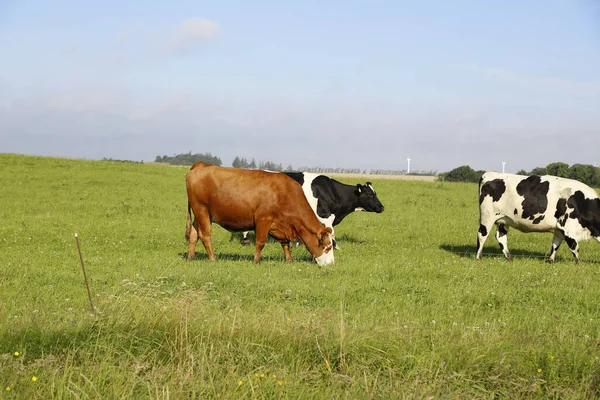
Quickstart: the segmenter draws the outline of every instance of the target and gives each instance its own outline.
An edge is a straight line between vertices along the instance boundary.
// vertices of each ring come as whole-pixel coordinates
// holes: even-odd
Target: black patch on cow
[[[569,218],[577,219],[581,226],[588,229],[595,238],[600,236],[600,198],[587,199],[582,191],[577,191],[571,196],[570,196],[567,202],[568,207],[574,210],[569,214]]]
[[[480,224],[479,231],[480,234],[485,237],[488,234],[486,226],[482,224]]]
[[[498,228],[498,232],[499,236],[500,237],[504,236],[508,234],[508,230],[506,228],[504,224],[499,224],[497,230]]]
[[[541,182],[541,177],[533,175],[526,178],[519,183],[516,188],[518,194],[524,198],[522,205],[523,208],[522,219],[534,219],[536,214],[543,214],[546,212],[548,204],[548,199],[547,195],[549,190],[549,181]]]
[[[317,214],[322,218],[328,218],[333,214],[331,207],[340,203],[339,195],[334,189],[331,178],[323,175],[319,175],[313,179],[311,186],[311,190],[314,197],[318,199],[317,204]]]
[[[571,250],[575,250],[576,249],[578,244],[577,241],[567,236],[565,236],[565,240],[568,246]]]
[[[514,215],[517,215],[518,213],[518,211],[515,207],[514,211]]]
[[[301,186],[304,184],[304,173],[302,172],[284,172],[284,174],[292,178],[298,182]]]
[[[543,215],[541,215],[539,216],[534,219],[533,219],[532,223],[534,224],[538,224],[546,217]]]
[[[480,192],[479,203],[482,203],[486,196],[491,196],[494,202],[498,202],[506,190],[506,185],[503,179],[496,179],[487,182],[481,186]]]
[[[564,198],[560,198],[557,203],[556,207],[556,211],[554,215],[554,217],[558,220],[563,216],[565,215],[567,208],[567,200]]]

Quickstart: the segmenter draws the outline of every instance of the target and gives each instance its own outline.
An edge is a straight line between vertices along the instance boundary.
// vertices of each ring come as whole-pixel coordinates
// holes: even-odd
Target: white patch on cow
[[[315,258],[315,260],[319,266],[326,266],[334,263],[334,252],[332,247],[330,244],[330,246],[324,249],[324,253],[320,256]],[[329,233],[329,237],[331,241],[333,240],[333,236]]]
[[[570,237],[578,242],[586,241],[592,238],[590,230],[581,226],[578,220],[573,218],[567,218],[564,228],[565,233]],[[566,212],[571,212],[573,209],[568,208]]]
[[[321,266],[326,266],[334,263],[334,253],[331,249],[329,252],[323,254],[315,259],[318,265]]]
[[[361,207],[358,207],[353,210],[355,211],[365,211],[365,209]]]
[[[376,195],[376,194],[375,190],[371,184],[366,185],[370,188],[371,188],[371,189],[375,195]]]
[[[329,227],[333,230],[333,223],[335,219],[335,214],[331,214],[329,217],[325,218],[320,217],[317,212],[317,208],[318,200],[313,194],[312,189],[312,183],[316,177],[318,177],[320,174],[304,172],[304,182],[302,188],[306,198],[318,219],[327,227]]]

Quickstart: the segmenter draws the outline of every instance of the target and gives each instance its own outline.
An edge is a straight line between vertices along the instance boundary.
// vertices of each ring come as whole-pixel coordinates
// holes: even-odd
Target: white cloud
[[[169,53],[183,51],[207,43],[216,37],[221,31],[220,23],[202,18],[189,18],[178,24],[167,36],[161,47],[162,52]]]

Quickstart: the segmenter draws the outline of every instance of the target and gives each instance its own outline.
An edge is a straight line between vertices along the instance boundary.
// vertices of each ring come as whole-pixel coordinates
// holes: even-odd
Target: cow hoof
[[[513,260],[513,259],[512,255],[509,255],[506,257],[507,261],[512,262]]]
[[[547,260],[546,258],[546,263],[551,264],[555,263],[554,262],[554,260],[549,258]]]
[[[250,241],[247,239],[244,240],[242,240],[241,243],[243,246],[246,246],[250,244]]]

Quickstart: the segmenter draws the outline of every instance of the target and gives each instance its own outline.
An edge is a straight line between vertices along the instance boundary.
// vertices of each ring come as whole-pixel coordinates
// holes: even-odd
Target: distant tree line
[[[187,165],[191,166],[196,162],[201,161],[210,164],[221,166],[222,162],[220,158],[212,155],[211,153],[203,153],[193,154],[189,152],[185,154],[180,154],[170,157],[166,155],[162,156],[157,156],[154,162],[164,163],[168,163],[172,165]]]
[[[256,161],[253,157],[249,162],[247,158],[236,156],[232,163],[232,167],[250,169],[257,169],[275,171],[292,171],[322,173],[357,174],[394,175],[407,175],[407,170],[379,169],[362,170],[358,168],[350,168],[312,167],[302,167],[295,169],[291,164],[284,168],[282,164],[269,161]],[[171,156],[157,156],[155,162],[166,163],[173,165],[191,165],[198,161],[202,161],[208,163],[218,165],[222,165],[221,159],[212,155],[211,153],[195,154],[188,153]],[[438,171],[420,171],[416,170],[409,173],[412,175],[436,176]]]
[[[324,173],[353,174],[363,174],[386,175],[407,175],[407,170],[379,169],[374,169],[366,170],[368,169],[348,168],[339,168],[317,167],[300,167],[297,171],[303,172]],[[410,172],[410,175],[435,176],[437,175],[437,171],[419,171],[415,170]]]
[[[537,167],[529,172],[522,170],[518,171],[517,174],[524,175],[552,175],[577,180],[590,186],[595,187],[600,187],[600,168],[592,165],[584,164],[574,164],[570,166],[568,164],[560,162],[549,163],[546,167]]]
[[[104,161],[116,162],[125,163],[143,163],[143,160],[139,161],[127,160],[117,159],[107,158],[105,157],[101,160]]]
[[[568,164],[560,162],[549,163],[546,167],[537,167],[529,172],[522,169],[516,173],[520,175],[550,175],[572,179],[579,181],[593,187],[600,187],[600,168],[591,165],[583,164],[574,164],[570,166]],[[486,171],[478,170],[473,170],[469,165],[464,165],[438,175],[438,181],[457,182],[479,182],[480,177]]]
[[[246,158],[236,156],[232,163],[232,167],[237,168],[253,169],[257,169],[282,172],[283,170],[282,164],[277,164],[273,162],[269,161],[261,161],[257,164],[254,157],[249,163]],[[289,170],[291,170],[291,166],[288,166]]]

